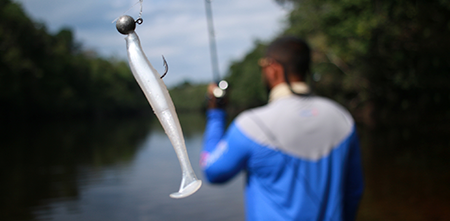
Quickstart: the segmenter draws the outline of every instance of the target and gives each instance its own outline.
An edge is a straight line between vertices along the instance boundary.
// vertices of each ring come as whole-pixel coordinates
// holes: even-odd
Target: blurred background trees
[[[0,7],[0,111],[1,118],[13,120],[24,119],[72,117],[76,116],[87,117],[100,117],[110,115],[137,113],[143,108],[148,108],[148,104],[134,79],[126,62],[113,59],[106,59],[96,56],[95,52],[83,50],[81,44],[75,41],[72,31],[66,27],[55,34],[50,34],[44,24],[36,23],[30,20],[19,5],[9,0],[1,0]]]

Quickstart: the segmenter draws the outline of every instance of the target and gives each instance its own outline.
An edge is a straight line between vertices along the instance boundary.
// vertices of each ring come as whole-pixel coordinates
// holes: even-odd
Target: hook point
[[[164,56],[162,54],[163,62],[163,66],[165,67],[165,71],[164,74],[159,78],[161,79],[166,76],[166,75],[168,71],[168,66],[167,61],[166,61]]]

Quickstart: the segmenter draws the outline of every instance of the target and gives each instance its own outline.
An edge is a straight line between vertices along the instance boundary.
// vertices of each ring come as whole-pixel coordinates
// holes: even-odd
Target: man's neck
[[[290,96],[294,95],[293,94],[289,88],[288,84],[284,82],[278,84],[271,89],[269,96],[269,103],[278,99]],[[294,92],[304,94],[309,92],[310,90],[308,85],[304,82],[301,82],[297,81],[295,82],[291,82],[291,87]]]

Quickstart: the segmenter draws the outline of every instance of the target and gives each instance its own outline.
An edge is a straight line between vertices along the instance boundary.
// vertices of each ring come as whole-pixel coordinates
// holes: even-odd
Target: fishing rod
[[[211,62],[213,77],[213,81],[218,84],[217,85],[218,87],[213,91],[213,95],[217,98],[217,102],[223,102],[221,99],[225,97],[227,88],[229,87],[228,82],[224,80],[220,80],[219,68],[217,50],[215,38],[215,35],[213,23],[213,17],[212,13],[211,0],[205,0],[205,8],[206,12],[207,22],[209,41],[210,54],[211,58]]]

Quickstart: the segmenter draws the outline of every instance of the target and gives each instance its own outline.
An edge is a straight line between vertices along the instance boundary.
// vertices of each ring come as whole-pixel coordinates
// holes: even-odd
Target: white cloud
[[[161,56],[164,55],[169,63],[169,73],[165,80],[169,86],[188,80],[205,82],[211,79],[211,71],[209,49],[204,0],[189,1],[179,0],[143,0],[143,15],[144,23],[137,27],[136,31],[140,37],[145,53],[157,70],[163,70]],[[77,40],[82,42],[85,47],[97,51],[104,56],[116,56],[125,59],[126,54],[124,37],[117,32],[112,21],[136,3],[138,0],[75,0],[16,0],[22,3],[27,12],[34,18],[47,24],[51,31],[55,31],[67,25],[73,29]],[[242,57],[252,46],[255,39],[270,40],[283,29],[282,21],[287,12],[275,4],[274,0],[214,0],[212,4],[220,70],[223,77],[230,61]],[[139,5],[125,13],[137,18],[139,11]]]

